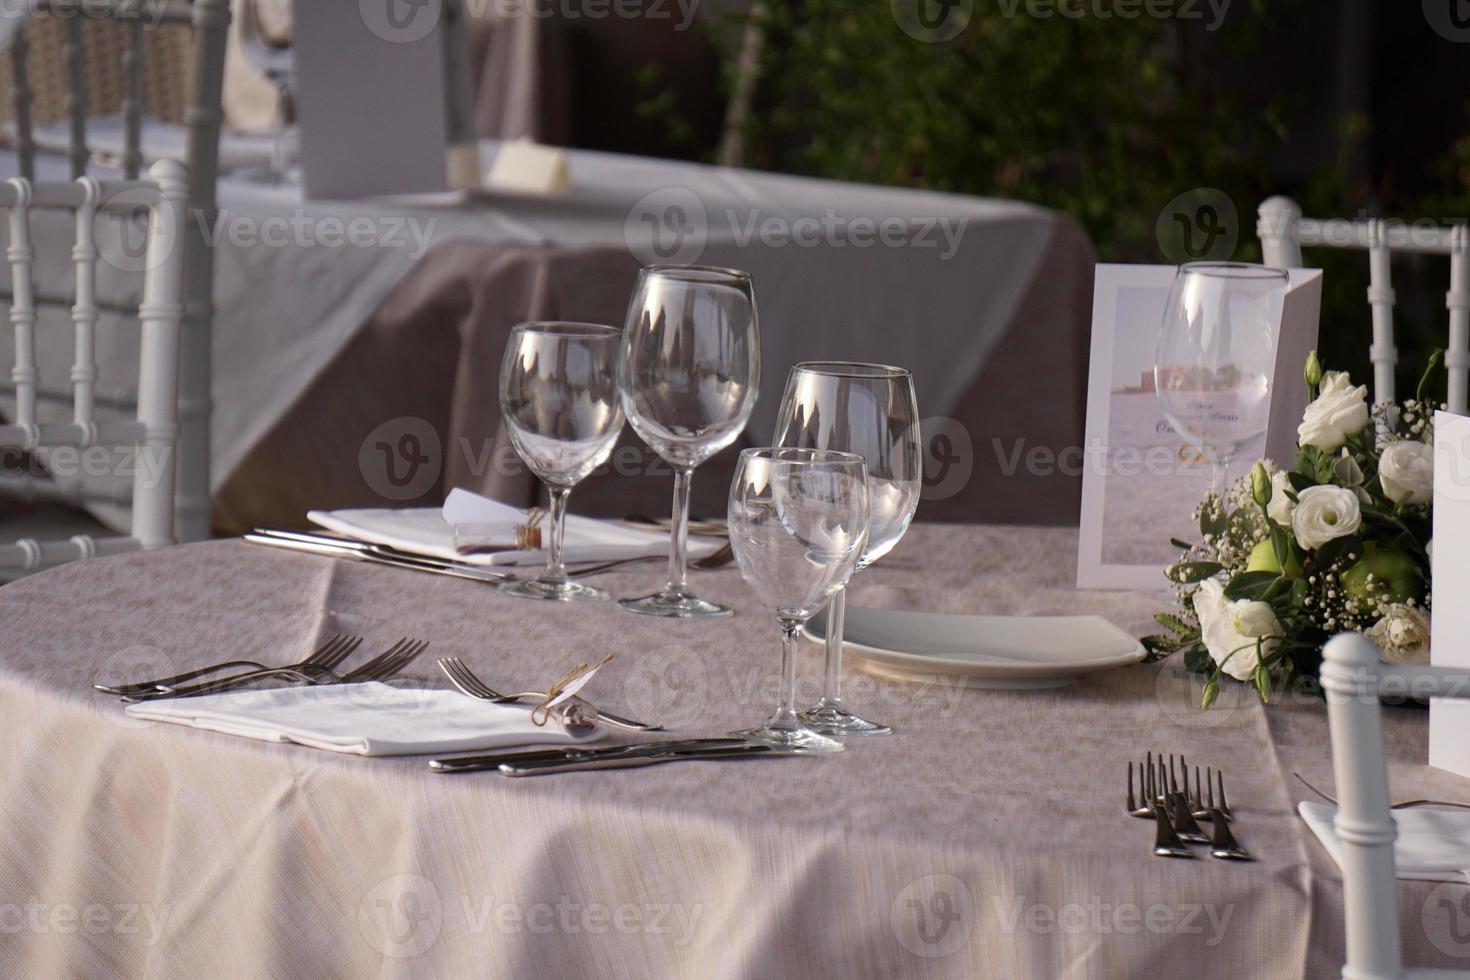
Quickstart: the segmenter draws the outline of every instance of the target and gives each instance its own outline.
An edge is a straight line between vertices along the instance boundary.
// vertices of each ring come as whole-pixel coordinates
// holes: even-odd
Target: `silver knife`
[[[493,571],[477,566],[387,549],[380,546],[294,533],[290,535],[257,531],[243,535],[243,540],[252,543],[323,556],[355,560],[495,584],[504,581],[508,576],[504,573]]]
[[[767,756],[780,756],[800,754],[794,751],[780,749],[763,743],[747,743],[723,748],[690,749],[606,756],[580,760],[537,760],[515,763],[502,763],[498,768],[502,775],[515,777],[620,768],[639,767],[679,761],[733,759]]]
[[[429,767],[436,772],[449,773],[494,770],[507,763],[513,764],[536,761],[574,761],[664,753],[672,751],[727,748],[751,744],[746,738],[701,738],[638,743],[600,748],[567,747],[555,749],[504,752],[447,758],[437,758],[429,760]]]

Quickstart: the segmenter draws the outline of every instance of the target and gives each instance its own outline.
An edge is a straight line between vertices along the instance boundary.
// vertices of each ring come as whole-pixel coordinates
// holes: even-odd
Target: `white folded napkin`
[[[131,716],[267,741],[294,743],[324,750],[368,756],[408,755],[458,752],[534,744],[567,745],[594,740],[602,735],[600,727],[580,736],[569,733],[556,716],[539,727],[532,722],[530,705],[488,703],[453,691],[400,688],[377,682],[246,690],[196,697],[149,701],[130,705],[126,710]]]
[[[524,510],[457,488],[451,491],[442,508],[366,509],[308,512],[308,519],[325,528],[359,539],[387,545],[409,551],[483,565],[545,564],[545,550],[509,550],[500,552],[459,554],[454,547],[453,523],[481,526],[503,526],[503,540],[508,547],[516,541],[515,527],[527,520]],[[668,532],[628,527],[618,523],[568,514],[566,521],[563,557],[566,562],[603,561],[667,554],[670,545]],[[690,538],[688,554],[694,559],[715,552],[721,543],[709,538]],[[549,530],[546,517],[540,525],[544,541]]]
[[[1436,881],[1463,875],[1470,880],[1470,811],[1455,809],[1414,808],[1392,811],[1399,835],[1394,843],[1395,873],[1398,878]],[[1338,809],[1333,805],[1304,801],[1297,806],[1300,815],[1335,860],[1340,863],[1340,846],[1332,821]]]

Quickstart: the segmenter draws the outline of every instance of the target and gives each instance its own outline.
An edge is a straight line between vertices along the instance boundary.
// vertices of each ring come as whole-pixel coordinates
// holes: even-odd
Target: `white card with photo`
[[[1434,423],[1434,483],[1431,574],[1433,594],[1446,599],[1435,603],[1431,620],[1430,660],[1433,666],[1463,669],[1470,668],[1470,647],[1464,640],[1470,633],[1470,604],[1452,600],[1470,592],[1470,468],[1470,418],[1437,411]],[[1470,700],[1431,699],[1429,723],[1429,764],[1464,776],[1470,776]]]
[[[1165,417],[1154,389],[1154,363],[1164,309],[1176,272],[1175,266],[1098,264],[1095,276],[1077,580],[1078,588],[1161,589],[1168,586],[1162,571],[1180,555],[1170,540],[1198,541],[1198,526],[1190,515],[1209,490],[1212,468],[1175,431]],[[1228,475],[1232,482],[1263,456],[1289,467],[1295,458],[1296,430],[1307,401],[1302,371],[1307,355],[1316,345],[1322,281],[1320,270],[1296,269],[1289,272],[1288,288],[1283,295],[1267,432],[1239,449]]]

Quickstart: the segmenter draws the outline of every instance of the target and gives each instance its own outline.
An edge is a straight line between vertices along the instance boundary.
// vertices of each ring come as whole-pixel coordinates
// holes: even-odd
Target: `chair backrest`
[[[65,18],[65,61],[69,76],[68,109],[68,153],[73,178],[86,174],[91,155],[87,145],[87,68],[82,40],[82,21],[106,16],[129,26],[129,50],[125,58],[126,94],[123,103],[125,123],[124,178],[136,177],[141,163],[142,82],[144,75],[143,13],[157,17],[159,25],[193,28],[193,59],[190,91],[184,117],[187,128],[188,218],[182,230],[184,315],[180,343],[178,479],[176,528],[181,541],[208,538],[210,526],[209,424],[213,259],[210,243],[217,214],[216,190],[224,65],[231,0],[165,0],[161,6],[137,0],[33,0],[33,15]],[[36,147],[33,137],[26,43],[23,30],[11,45],[14,144],[20,177],[34,177]]]
[[[1430,666],[1381,664],[1378,647],[1361,633],[1343,633],[1330,640],[1325,647],[1320,679],[1326,695],[1331,747],[1338,804],[1334,827],[1338,839],[1344,892],[1346,952],[1343,976],[1363,980],[1397,980],[1402,974],[1398,903],[1393,847],[1397,834],[1389,803],[1387,765],[1381,718],[1380,693],[1470,699],[1470,672]]]
[[[105,539],[79,535],[65,541],[42,542],[30,539],[0,546],[0,566],[28,570],[71,560],[167,545],[175,541],[174,487],[178,420],[180,327],[183,316],[182,278],[188,173],[180,162],[163,160],[150,167],[150,180],[101,182],[85,176],[73,182],[32,182],[19,176],[0,184],[0,209],[8,212],[7,260],[11,267],[13,291],[10,318],[14,333],[16,410],[12,424],[0,426],[0,446],[36,453],[63,446],[84,450],[96,446],[132,451],[133,487],[131,534]],[[96,231],[99,221],[109,214],[130,215],[146,209],[148,218],[142,299],[136,311],[141,334],[136,418],[98,420],[93,407],[98,371],[94,353],[99,309],[96,302],[96,275],[99,258]],[[69,422],[38,422],[37,395],[40,380],[36,357],[37,314],[32,274],[36,257],[31,231],[33,210],[63,209],[75,213],[75,241],[70,253],[75,272],[73,307],[74,359],[71,371],[72,417]]]
[[[1370,282],[1367,293],[1372,319],[1372,342],[1369,352],[1374,371],[1373,402],[1379,403],[1395,401],[1394,371],[1398,360],[1393,328],[1394,291],[1391,280],[1390,257],[1393,252],[1449,255],[1451,281],[1446,296],[1449,324],[1445,361],[1448,378],[1448,410],[1467,415],[1467,398],[1470,394],[1470,231],[1465,224],[1443,227],[1381,219],[1353,221],[1342,219],[1323,220],[1304,218],[1300,209],[1290,198],[1275,196],[1260,204],[1257,229],[1265,264],[1288,269],[1302,265],[1302,246],[1366,250],[1369,257]]]

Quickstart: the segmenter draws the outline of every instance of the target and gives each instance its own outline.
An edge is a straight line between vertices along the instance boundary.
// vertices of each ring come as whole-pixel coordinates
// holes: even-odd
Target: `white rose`
[[[1315,446],[1325,451],[1335,451],[1343,445],[1349,435],[1360,432],[1369,422],[1366,386],[1352,387],[1346,372],[1328,372],[1323,378],[1318,397],[1307,406],[1303,420],[1298,429],[1298,440],[1301,445]]]
[[[1201,626],[1201,637],[1211,658],[1222,667],[1223,672],[1240,681],[1250,681],[1259,662],[1257,647],[1259,642],[1260,654],[1269,655],[1278,645],[1282,628],[1268,604],[1251,600],[1227,601],[1224,597],[1222,583],[1217,579],[1208,579],[1200,585],[1193,598],[1194,607]],[[1242,628],[1252,630],[1249,635]]]
[[[1393,663],[1429,663],[1430,622],[1421,609],[1401,604],[1396,604],[1389,607],[1381,619],[1367,631],[1367,635],[1378,645],[1384,660]]]
[[[1299,545],[1306,550],[1314,550],[1337,538],[1355,533],[1361,525],[1360,505],[1355,492],[1345,488],[1324,485],[1306,488],[1298,494],[1298,503],[1292,514],[1291,522],[1294,535]]]
[[[1278,524],[1284,527],[1291,527],[1292,513],[1296,505],[1287,495],[1288,491],[1294,492],[1287,477],[1287,472],[1278,470],[1271,478],[1272,495],[1267,506],[1267,512],[1270,518]]]
[[[1403,440],[1390,443],[1382,453],[1379,466],[1379,478],[1386,496],[1400,505],[1419,505],[1431,503],[1433,493],[1433,454],[1430,445],[1417,440]]]

